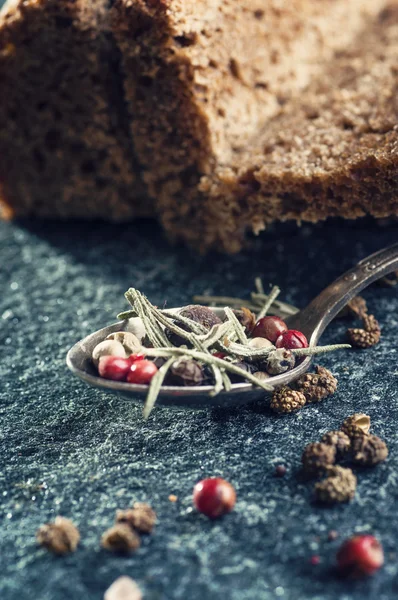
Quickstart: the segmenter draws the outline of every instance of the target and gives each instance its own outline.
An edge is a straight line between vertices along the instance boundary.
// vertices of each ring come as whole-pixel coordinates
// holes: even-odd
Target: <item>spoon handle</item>
[[[398,269],[398,243],[379,251],[362,260],[354,267],[342,275],[326,288],[305,308],[296,315],[289,318],[288,322],[289,328],[301,330],[307,337],[311,345],[316,345],[322,333],[331,321],[349,301],[374,281]]]

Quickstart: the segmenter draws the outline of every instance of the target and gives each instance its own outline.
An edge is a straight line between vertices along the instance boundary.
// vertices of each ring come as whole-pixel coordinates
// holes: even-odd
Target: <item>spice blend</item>
[[[290,329],[280,316],[266,314],[271,308],[283,314],[293,314],[297,309],[276,300],[280,289],[275,286],[268,295],[263,293],[262,284],[256,281],[258,290],[253,297],[256,304],[256,314],[246,306],[237,307],[231,298],[231,306],[224,306],[224,319],[220,318],[211,308],[201,305],[190,305],[177,311],[161,310],[151,304],[146,297],[134,288],[130,288],[125,295],[133,310],[119,314],[118,318],[124,320],[125,331],[115,332],[95,347],[91,357],[101,377],[123,382],[148,386],[148,394],[144,409],[144,418],[148,417],[155,403],[162,386],[211,386],[211,396],[230,389],[233,384],[247,382],[266,391],[273,391],[272,377],[291,371],[306,356],[318,354],[350,346],[346,344],[330,346],[308,347],[308,341],[302,332]],[[303,384],[310,401],[320,399],[333,392],[336,382],[328,371],[320,367],[313,379]],[[286,413],[300,408],[307,401],[303,390],[291,391],[276,392],[271,405],[276,412]]]

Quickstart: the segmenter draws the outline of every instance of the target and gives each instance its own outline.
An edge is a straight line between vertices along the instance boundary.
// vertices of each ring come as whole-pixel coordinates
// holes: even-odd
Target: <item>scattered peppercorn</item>
[[[357,436],[361,436],[364,434],[368,434],[370,429],[370,418],[368,415],[361,413],[354,413],[354,414],[346,418],[341,426],[341,430],[352,440]]]
[[[361,436],[359,435],[354,438],[352,444],[352,452],[353,456],[352,459],[354,463],[364,466],[373,466],[385,460],[388,455],[388,449],[384,441],[375,435],[365,434]]]
[[[317,365],[315,368],[316,373],[306,373],[299,378],[296,383],[297,387],[305,396],[308,403],[319,402],[336,391],[338,381],[329,370],[321,366]]]
[[[287,471],[287,470],[286,466],[281,464],[282,465],[277,465],[275,468],[275,476],[278,477],[284,477]]]
[[[293,368],[295,364],[295,358],[291,351],[285,348],[281,348],[270,352],[266,359],[265,364],[265,368],[268,374],[272,375],[276,375],[281,374]]]
[[[115,552],[121,552],[125,553],[134,551],[138,549],[141,542],[139,537],[135,531],[128,525],[123,523],[118,523],[107,530],[103,535],[101,539],[101,545],[106,549]]]
[[[142,595],[141,591],[135,581],[131,578],[127,576],[119,576],[106,591],[104,596],[104,600],[142,600]]]
[[[170,494],[168,498],[170,502],[174,502],[173,503],[177,502],[178,498],[175,494]]]
[[[80,535],[79,531],[72,521],[61,516],[57,516],[53,522],[42,525],[38,530],[36,534],[36,538],[38,543],[55,554],[63,555],[75,551],[80,539]]]
[[[199,512],[201,512],[210,518],[217,518],[231,511],[235,505],[236,499],[236,493],[232,485],[222,478],[208,478],[197,483],[194,488],[193,495],[193,502]]]
[[[322,481],[315,484],[315,497],[317,501],[328,504],[346,502],[350,500],[354,497],[356,488],[357,480],[351,469],[340,467],[342,466],[332,466],[327,469],[328,474],[327,478]]]
[[[151,533],[156,522],[156,513],[147,503],[135,503],[133,508],[125,510],[118,510],[116,513],[116,523],[125,523],[135,530],[141,533]]]
[[[313,555],[310,559],[309,563],[314,566],[319,565],[321,560],[319,555]]]
[[[339,536],[338,532],[335,530],[330,530],[328,534],[328,541],[332,541],[336,540]]]
[[[306,400],[304,394],[298,391],[292,389],[286,386],[276,390],[274,392],[271,400],[270,407],[274,412],[281,413],[290,413],[300,409],[306,404]]]
[[[194,386],[202,385],[204,378],[204,372],[203,368],[196,360],[188,358],[182,358],[176,360],[171,366],[167,375],[167,385]]]
[[[337,554],[337,564],[339,569],[342,574],[356,576],[371,575],[379,569],[384,563],[384,554],[382,546],[378,540],[373,535],[357,535],[347,540],[346,540],[340,548]]]
[[[340,458],[344,457],[351,449],[351,442],[349,437],[342,431],[329,431],[323,435],[320,441],[323,443],[334,446],[336,450],[336,455]]]
[[[336,450],[334,446],[329,445],[319,442],[315,442],[307,445],[304,450],[301,458],[303,470],[307,475],[314,476],[321,474],[326,468],[334,464],[336,455]]]
[[[347,330],[347,335],[351,344],[359,348],[368,348],[378,343],[380,339],[381,335],[380,327],[378,322],[374,316],[365,314],[362,318],[363,322],[363,328],[353,328]]]

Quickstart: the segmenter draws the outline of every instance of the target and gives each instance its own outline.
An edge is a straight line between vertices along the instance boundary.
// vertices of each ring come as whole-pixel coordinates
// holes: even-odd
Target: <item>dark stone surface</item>
[[[0,224],[0,452],[1,562],[0,596],[1,600],[101,600],[107,587],[121,573],[137,579],[147,599],[287,600],[388,599],[397,597],[397,517],[397,333],[398,289],[373,286],[365,294],[372,312],[382,321],[383,339],[377,347],[366,351],[349,351],[324,357],[320,362],[333,371],[340,381],[337,395],[317,406],[310,406],[293,416],[277,417],[262,403],[239,410],[189,412],[157,409],[146,424],[141,419],[141,407],[85,386],[66,370],[65,352],[79,338],[114,320],[115,314],[126,306],[122,293],[130,284],[143,290],[155,304],[181,305],[190,301],[192,294],[204,291],[234,295],[248,295],[256,275],[281,286],[283,299],[302,306],[336,276],[364,256],[397,240],[397,226],[379,227],[368,221],[355,226],[337,222],[315,227],[281,226],[255,242],[251,249],[235,257],[210,256],[206,260],[167,246],[159,230],[146,223],[133,227],[96,224]],[[391,451],[388,461],[374,469],[358,471],[358,493],[352,504],[324,509],[311,504],[311,485],[299,480],[299,460],[304,445],[340,425],[343,418],[355,411],[366,411],[372,418],[374,432],[386,440]],[[141,549],[129,558],[114,556],[99,548],[99,536],[113,521],[115,509],[126,507],[134,500],[149,501],[160,515],[155,535],[145,538]],[[385,568],[369,581],[341,582],[333,572],[334,556],[341,539],[357,531],[379,534],[387,555]],[[213,475],[222,475],[237,487],[238,501],[233,514],[213,523],[191,509],[191,490],[197,479]],[[82,541],[76,554],[57,559],[35,545],[35,529],[58,514],[72,518],[81,529]],[[328,343],[342,341],[347,322],[333,322],[321,341]],[[282,462],[288,468],[284,478],[274,477],[274,467]],[[326,541],[329,529],[338,530],[340,538],[334,542]],[[319,566],[311,566],[308,559],[315,554],[322,558]],[[169,493],[179,496],[175,504],[168,500]]]

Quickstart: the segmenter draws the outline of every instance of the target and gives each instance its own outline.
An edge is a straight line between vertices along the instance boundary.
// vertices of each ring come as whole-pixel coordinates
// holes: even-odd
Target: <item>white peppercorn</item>
[[[141,343],[146,335],[145,325],[140,317],[134,317],[127,320],[125,327],[125,331],[129,332],[133,334],[137,337]]]
[[[123,345],[127,355],[135,354],[141,351],[142,347],[140,341],[134,333],[123,331],[119,331],[111,334],[105,339],[110,340],[115,340]]]
[[[92,353],[92,359],[95,366],[98,367],[99,359],[104,356],[115,356],[123,358],[127,357],[126,356],[126,352],[122,344],[115,340],[105,340],[96,345]]]

